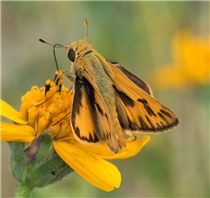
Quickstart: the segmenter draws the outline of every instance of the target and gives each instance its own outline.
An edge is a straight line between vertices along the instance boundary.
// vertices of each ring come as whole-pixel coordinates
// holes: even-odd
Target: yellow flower
[[[172,53],[173,63],[165,65],[160,68],[153,73],[152,78],[155,83],[153,84],[158,88],[163,89],[173,87],[177,87],[200,84],[207,84],[209,75],[209,62],[210,54],[209,41],[209,37],[204,38],[204,37],[193,36],[188,30],[182,30],[175,35],[172,41]]]
[[[103,145],[95,146],[90,146],[81,144],[74,138],[70,124],[70,114],[72,99],[72,91],[66,88],[61,83],[48,81],[47,79],[45,87],[39,88],[35,86],[21,98],[22,102],[20,109],[20,112],[18,112],[1,99],[1,116],[5,117],[17,124],[12,124],[4,122],[1,122],[1,141],[12,141],[25,142],[25,148],[27,148],[31,145],[33,140],[35,140],[47,130],[53,139],[53,146],[55,150],[62,159],[81,176],[93,185],[105,191],[110,191],[114,189],[114,187],[118,188],[121,183],[121,175],[117,167],[103,159],[123,159],[131,157],[137,154],[141,149],[149,140],[149,136],[145,136],[140,140],[133,138],[127,139],[127,148],[121,151],[116,155],[108,150],[107,146]],[[60,87],[60,91],[58,91],[58,86]]]

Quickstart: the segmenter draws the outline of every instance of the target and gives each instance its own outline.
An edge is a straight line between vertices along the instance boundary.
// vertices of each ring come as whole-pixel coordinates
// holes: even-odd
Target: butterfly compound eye
[[[75,52],[73,49],[70,49],[68,53],[68,57],[71,62],[74,62],[75,60],[75,55],[76,57]]]

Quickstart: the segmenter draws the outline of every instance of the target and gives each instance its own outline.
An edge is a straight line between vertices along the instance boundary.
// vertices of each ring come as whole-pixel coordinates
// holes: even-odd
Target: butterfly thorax
[[[107,74],[103,67],[103,66],[100,61],[95,55],[94,48],[93,51],[90,53],[84,55],[75,61],[75,74],[81,78],[83,78],[83,73],[84,71],[88,73],[88,74],[92,79],[97,86],[97,87],[103,98],[107,106],[113,109],[115,105],[115,98],[113,97],[114,93],[114,90]],[[74,67],[74,63],[72,66]]]
[[[97,53],[95,49],[94,48],[93,49],[91,44],[87,43],[87,41],[85,40],[80,40],[70,44],[69,45],[67,49],[67,53],[70,49],[74,50],[76,55],[75,60],[71,66],[71,72],[78,76],[82,79],[83,77],[83,72],[86,71],[98,87],[98,88],[102,95],[105,95],[106,99],[106,101],[110,100],[110,96],[113,96],[114,92],[112,85],[106,72],[101,62],[97,56],[95,54]]]

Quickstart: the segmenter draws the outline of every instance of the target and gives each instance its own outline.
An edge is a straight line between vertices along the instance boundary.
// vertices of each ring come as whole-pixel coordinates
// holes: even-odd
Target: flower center
[[[41,133],[45,130],[48,130],[52,137],[56,139],[67,138],[68,134],[72,133],[70,123],[70,116],[72,97],[72,91],[62,85],[62,79],[60,78],[61,72],[58,76],[58,72],[56,72],[56,80],[52,82],[49,80],[46,81],[45,87],[38,88],[37,86],[33,86],[29,92],[28,92],[21,98],[22,102],[21,106],[20,111],[24,120],[27,121],[29,125],[35,129],[35,134],[36,136]]]

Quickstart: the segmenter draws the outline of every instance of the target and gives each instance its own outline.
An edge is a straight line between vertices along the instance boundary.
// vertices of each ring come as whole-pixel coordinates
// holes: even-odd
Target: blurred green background
[[[32,192],[31,197],[163,197],[209,197],[209,85],[186,86],[164,90],[157,89],[151,79],[152,72],[165,64],[172,62],[171,45],[172,38],[176,32],[184,28],[190,29],[195,35],[204,36],[209,35],[209,2],[108,2],[1,2],[1,64],[1,98],[19,111],[22,96],[34,85],[42,87],[47,79],[53,79],[55,70],[56,70],[51,47],[37,41],[42,37],[52,44],[57,43],[65,45],[85,37],[86,30],[82,20],[87,19],[89,31],[87,41],[91,43],[98,52],[108,60],[118,61],[131,71],[149,83],[153,89],[155,97],[173,111],[180,120],[180,126],[167,133],[156,135],[151,135],[151,140],[141,151],[138,155],[129,159],[112,161],[119,169],[122,175],[122,183],[120,188],[108,193],[94,187],[76,173],[72,173],[61,181],[41,189],[36,189]],[[1,148],[1,197],[13,197],[19,183],[13,177],[9,169],[10,155],[10,147],[3,141]],[[63,48],[56,51],[59,67],[69,71],[70,63]]]

